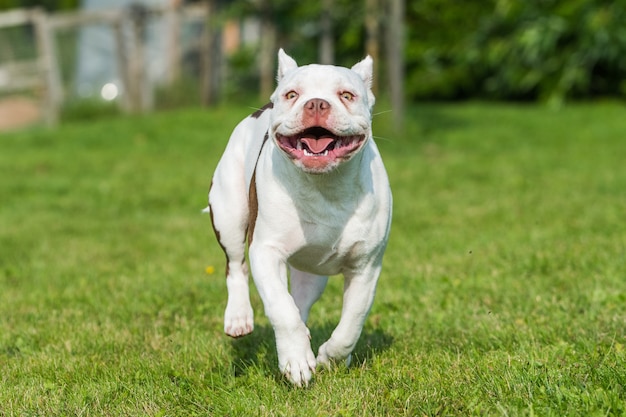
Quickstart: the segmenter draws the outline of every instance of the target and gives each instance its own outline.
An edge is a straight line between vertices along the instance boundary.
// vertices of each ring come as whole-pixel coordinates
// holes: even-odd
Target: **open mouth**
[[[294,135],[288,136],[276,134],[277,142],[281,149],[294,159],[305,160],[311,158],[316,158],[321,162],[332,162],[338,159],[346,159],[358,149],[364,140],[365,135],[359,135],[339,136],[322,127],[317,126],[308,128]]]

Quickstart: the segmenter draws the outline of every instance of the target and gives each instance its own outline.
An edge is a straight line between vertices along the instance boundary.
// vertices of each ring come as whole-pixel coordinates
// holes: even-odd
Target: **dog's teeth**
[[[302,150],[302,142],[301,140],[297,140],[296,149],[298,150]]]
[[[325,152],[319,153],[314,153],[310,152],[307,148],[302,148],[305,156],[328,156],[329,152],[328,150],[323,151]]]

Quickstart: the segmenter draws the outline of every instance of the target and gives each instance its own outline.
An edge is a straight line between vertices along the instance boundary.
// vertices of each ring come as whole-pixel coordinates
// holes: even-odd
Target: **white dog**
[[[235,338],[253,331],[253,312],[249,298],[248,273],[245,257],[246,238],[249,245],[249,260],[254,280],[275,333],[280,371],[297,386],[308,385],[317,364],[329,365],[331,361],[349,360],[373,301],[391,222],[392,198],[386,171],[372,136],[371,122],[374,97],[371,90],[372,60],[369,56],[349,69],[327,65],[308,65],[300,67],[281,49],[278,55],[278,84],[269,104],[245,119],[235,128],[215,172],[209,194],[209,208],[216,236],[226,255],[228,299],[225,315],[224,331]],[[343,304],[340,322],[329,339],[320,348],[316,358],[311,348],[309,331],[305,324],[311,307],[324,290],[329,275],[341,274],[345,277]],[[288,288],[288,265],[290,269],[291,294]]]

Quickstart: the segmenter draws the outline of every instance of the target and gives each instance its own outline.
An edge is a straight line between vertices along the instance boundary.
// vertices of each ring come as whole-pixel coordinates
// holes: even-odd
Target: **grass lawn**
[[[579,104],[553,112],[542,107],[472,103],[411,106],[405,134],[394,133],[389,112],[375,117],[375,130],[394,190],[394,224],[375,303],[350,366],[319,372],[309,389],[294,389],[279,376],[273,336],[256,291],[252,296],[257,320],[254,334],[236,341],[222,334],[222,316],[226,298],[223,256],[212,234],[209,217],[201,214],[211,176],[233,126],[251,109],[228,107],[211,110],[191,110],[69,124],[55,130],[36,130],[0,135],[0,416],[156,416],[215,415],[246,416],[597,415],[626,415],[626,107],[617,103]],[[336,277],[312,312],[310,322],[315,352],[339,319],[342,280]]]

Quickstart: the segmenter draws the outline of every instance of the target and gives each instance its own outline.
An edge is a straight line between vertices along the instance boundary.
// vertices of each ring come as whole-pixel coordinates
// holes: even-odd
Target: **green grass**
[[[222,315],[226,300],[223,256],[212,234],[209,217],[200,214],[213,170],[234,124],[250,110],[243,107],[185,111],[68,124],[56,130],[36,130],[0,135],[0,416],[172,416],[195,415],[323,416],[520,415],[560,416],[626,415],[626,122],[623,105],[615,103],[573,105],[554,112],[540,107],[474,103],[458,105],[422,105],[409,108],[406,134],[394,133],[388,112],[375,117],[375,130],[390,176],[395,199],[393,228],[375,303],[356,350],[353,366],[319,372],[309,389],[293,389],[279,376],[272,332],[255,291],[256,331],[236,342],[222,334]],[[323,298],[313,309],[310,322],[315,350],[329,335],[338,320],[342,281],[333,278]]]

